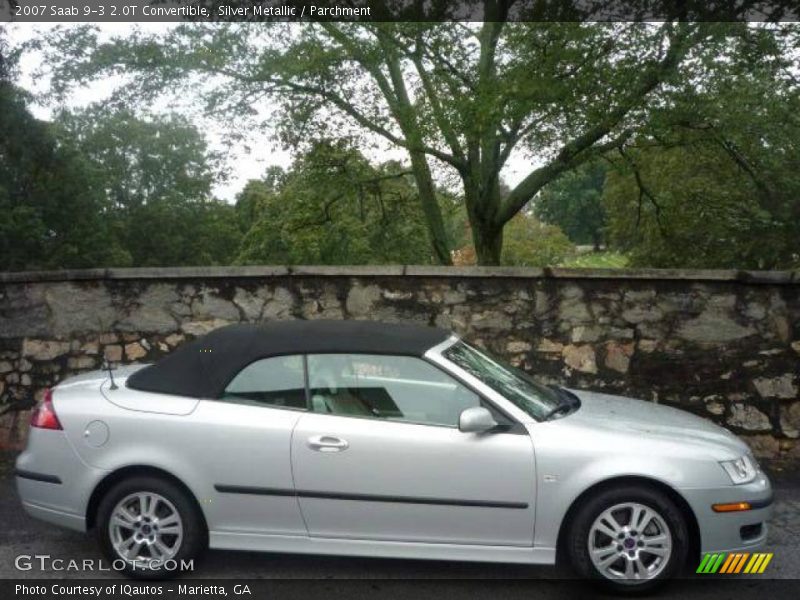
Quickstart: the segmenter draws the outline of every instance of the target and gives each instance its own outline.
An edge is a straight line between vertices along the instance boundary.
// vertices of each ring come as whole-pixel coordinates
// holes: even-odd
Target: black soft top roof
[[[421,356],[432,347],[444,341],[452,334],[448,331],[424,326],[363,321],[294,320],[255,324],[235,324],[221,328],[183,345],[156,363],[138,371],[128,378],[126,385],[132,389],[200,398],[218,398],[231,379],[244,367],[257,360],[273,356],[320,353],[353,353]]]

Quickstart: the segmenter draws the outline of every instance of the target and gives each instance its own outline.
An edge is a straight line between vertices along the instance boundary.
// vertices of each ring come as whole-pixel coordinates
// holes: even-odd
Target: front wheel
[[[626,486],[602,491],[584,503],[579,509],[569,532],[568,551],[570,562],[579,575],[596,580],[617,592],[642,591],[653,588],[680,571],[686,560],[688,549],[688,530],[682,513],[672,500],[659,491],[643,486]]]
[[[130,576],[140,578],[164,578],[174,575],[189,562],[199,557],[205,546],[206,536],[202,518],[194,503],[181,488],[169,481],[155,477],[135,477],[120,482],[107,493],[99,504],[97,516],[97,529],[98,541],[114,567],[120,569]]]

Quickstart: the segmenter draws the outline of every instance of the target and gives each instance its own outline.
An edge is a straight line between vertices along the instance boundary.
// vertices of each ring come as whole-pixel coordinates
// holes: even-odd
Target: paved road
[[[530,597],[533,589],[537,598],[557,597],[561,579],[569,577],[568,572],[551,568],[509,565],[307,556],[211,551],[193,578],[312,580],[316,581],[275,582],[276,586],[289,586],[290,595],[305,598],[326,596],[369,597],[379,592],[382,598],[404,598],[436,596],[438,600],[462,597]],[[53,527],[28,517],[20,507],[11,473],[11,454],[0,455],[0,579],[21,578],[64,578],[64,572],[35,569],[22,572],[15,569],[14,558],[22,554],[50,554],[53,558],[74,559],[99,559],[100,555],[92,538],[86,535]],[[776,490],[776,502],[768,550],[776,553],[767,573],[771,578],[800,579],[800,471],[773,471],[772,477]],[[728,587],[724,597],[740,597],[744,585],[754,586],[756,582],[705,580],[700,583],[696,579],[674,583],[661,597],[681,597],[715,598]],[[69,572],[70,579],[104,577],[119,578],[115,572],[95,573]],[[465,579],[495,580],[479,582],[457,581]],[[783,596],[773,590],[772,597]]]

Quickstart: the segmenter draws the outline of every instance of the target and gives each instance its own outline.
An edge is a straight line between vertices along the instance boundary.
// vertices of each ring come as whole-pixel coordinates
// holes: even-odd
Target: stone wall
[[[635,396],[650,401],[678,406],[722,423],[746,437],[759,455],[799,458],[800,402],[800,272],[540,270],[536,269],[399,267],[267,267],[101,270],[68,272],[0,274],[0,412],[0,439],[13,446],[22,443],[30,405],[47,387],[70,375],[99,367],[105,357],[114,363],[151,362],[188,339],[231,322],[298,318],[367,319],[414,322],[450,328],[504,356],[547,381]]]

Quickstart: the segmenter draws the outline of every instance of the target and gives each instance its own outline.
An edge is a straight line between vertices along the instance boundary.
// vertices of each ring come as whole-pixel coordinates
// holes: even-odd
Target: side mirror
[[[488,431],[498,426],[490,411],[483,407],[473,407],[465,410],[459,415],[459,431],[466,433],[479,433]]]

